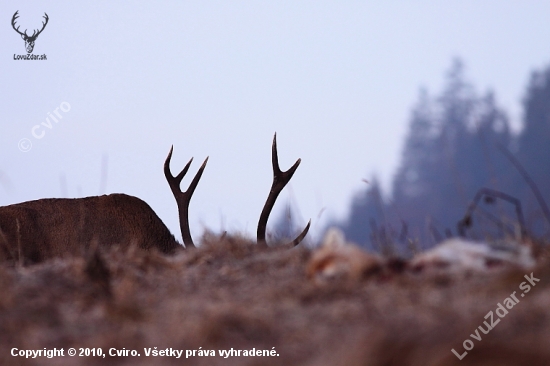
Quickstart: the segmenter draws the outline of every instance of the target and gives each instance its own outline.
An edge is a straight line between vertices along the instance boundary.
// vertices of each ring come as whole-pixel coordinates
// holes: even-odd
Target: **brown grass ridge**
[[[22,267],[0,264],[0,365],[9,365],[343,365],[400,365],[550,365],[550,260],[542,253],[532,271],[511,268],[482,273],[415,272],[400,268],[385,268],[367,272],[359,278],[336,277],[320,282],[308,277],[307,268],[315,252],[306,248],[262,248],[245,239],[229,236],[222,238],[206,235],[200,248],[181,252],[173,256],[135,249],[103,248],[90,255],[53,259],[34,266]],[[27,359],[9,355],[13,346],[19,349],[86,348],[101,348],[105,354],[111,348],[136,350],[142,357],[68,357]],[[520,300],[488,334],[479,333],[481,341],[474,340],[469,336],[485,321],[484,316],[510,295],[514,290]],[[279,356],[269,357],[220,357],[217,350],[272,350],[274,346]],[[144,348],[184,350],[183,360],[172,357],[145,357]],[[523,298],[519,286],[530,272],[540,280]],[[185,358],[185,350],[200,350],[215,350],[216,356]],[[475,347],[460,361],[451,351],[464,352],[463,343],[468,338]]]

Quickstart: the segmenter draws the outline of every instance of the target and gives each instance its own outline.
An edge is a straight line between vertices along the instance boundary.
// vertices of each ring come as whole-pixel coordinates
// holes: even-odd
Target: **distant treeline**
[[[524,169],[538,188],[543,199],[550,205],[550,68],[532,73],[523,100],[522,130],[515,134],[510,129],[508,116],[499,105],[493,91],[479,97],[471,84],[465,80],[463,63],[455,59],[446,77],[445,87],[441,95],[432,97],[423,89],[411,113],[408,134],[405,141],[400,165],[394,177],[390,194],[382,192],[375,176],[363,190],[355,195],[346,220],[332,223],[342,229],[348,239],[371,250],[381,251],[390,250],[401,252],[411,249],[429,247],[449,236],[457,236],[457,226],[477,192],[484,187],[500,191],[519,200],[525,220],[525,230],[537,237],[549,237],[550,227],[547,214],[520,170]],[[480,202],[465,233],[469,237],[481,239],[519,235],[521,230],[515,205],[497,197],[494,201],[489,198]]]

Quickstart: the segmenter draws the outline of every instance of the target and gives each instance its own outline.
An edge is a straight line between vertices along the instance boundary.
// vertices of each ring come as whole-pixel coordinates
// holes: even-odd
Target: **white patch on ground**
[[[436,268],[444,268],[451,271],[467,270],[486,271],[492,268],[512,265],[526,269],[531,268],[535,265],[535,260],[529,245],[513,241],[495,242],[475,242],[460,238],[452,238],[443,242],[436,247],[426,252],[416,255],[410,262],[411,267],[415,269]]]

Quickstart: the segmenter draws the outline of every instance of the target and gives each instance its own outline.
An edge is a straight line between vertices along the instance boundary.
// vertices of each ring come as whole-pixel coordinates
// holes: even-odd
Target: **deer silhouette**
[[[35,42],[39,34],[43,31],[47,24],[49,19],[47,13],[44,13],[45,22],[41,22],[43,23],[42,29],[38,30],[34,30],[32,35],[30,37],[27,33],[27,30],[24,32],[19,31],[19,25],[16,29],[16,19],[19,18],[18,11],[16,11],[12,18],[12,26],[15,31],[20,34],[22,38],[25,42],[25,45],[27,53],[32,53],[34,48]]]

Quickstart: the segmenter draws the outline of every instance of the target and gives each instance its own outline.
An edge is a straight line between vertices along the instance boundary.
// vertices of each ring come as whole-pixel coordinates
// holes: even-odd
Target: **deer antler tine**
[[[257,240],[260,245],[264,246],[268,245],[265,240],[267,221],[278,196],[282,190],[290,180],[301,162],[301,159],[298,159],[291,168],[286,171],[281,171],[279,166],[276,139],[276,134],[275,132],[272,147],[273,184],[259,219],[257,231]],[[310,222],[302,232],[292,243],[297,246],[309,231]]]
[[[274,179],[280,180],[284,181],[283,187],[289,182],[301,162],[300,157],[294,164],[294,165],[285,172],[281,171],[279,166],[278,157],[276,138],[276,133],[274,136],[272,147],[272,162],[274,177]]]
[[[168,154],[167,158],[166,158],[164,166],[165,169],[165,171],[170,162],[172,156],[173,150],[173,145],[172,145]]]
[[[175,178],[175,179],[179,186],[183,178],[186,174],[193,160],[193,158],[191,158],[184,168],[182,170]]]
[[[207,157],[197,172],[190,185],[186,193],[189,193],[189,196],[192,196],[202,176],[204,170],[208,161],[209,157]],[[188,165],[191,163],[189,161]],[[186,170],[185,167],[184,170]]]
[[[44,17],[43,15],[43,18],[45,18],[45,22],[43,22],[43,26],[41,30],[37,32],[39,33],[37,35],[41,33],[44,29],[48,22],[49,18],[46,12]]]
[[[172,189],[172,183],[174,179],[174,177],[171,172],[169,167],[173,151],[173,144],[165,161],[164,166],[164,173],[167,180],[171,187]]]
[[[17,29],[16,26],[16,20],[19,18],[18,11],[16,11],[12,18],[12,26],[15,31],[22,35],[23,33],[22,34],[19,30],[20,26],[17,26]]]
[[[172,146],[168,155],[165,161],[164,168],[164,172],[167,179],[173,191],[175,189],[176,192],[181,192],[180,184],[183,178],[187,172],[194,158],[191,158],[182,171],[178,175],[174,177],[171,172],[169,167],[173,150],[173,146]]]
[[[275,177],[276,176],[282,173],[279,166],[278,159],[277,145],[276,138],[276,134],[275,132],[272,146],[272,164]]]
[[[304,239],[308,232],[311,224],[311,218],[308,222],[308,223],[302,232],[291,242],[294,245],[292,246],[296,246]]]

